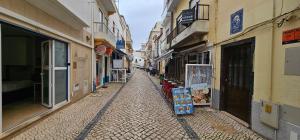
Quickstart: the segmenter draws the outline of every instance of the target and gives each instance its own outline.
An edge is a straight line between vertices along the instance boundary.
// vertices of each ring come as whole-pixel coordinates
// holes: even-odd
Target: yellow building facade
[[[169,1],[165,0],[165,15],[162,25],[164,29],[164,33],[170,41],[166,43],[162,40],[163,48],[177,53],[170,58],[161,60],[161,62],[168,62],[160,66],[167,70],[162,72],[167,78],[181,83],[184,75],[184,67],[180,67],[181,64],[185,64],[194,63],[201,64],[201,61],[189,61],[193,57],[193,53],[200,53],[207,50],[211,53],[209,60],[213,67],[213,78],[212,107],[229,113],[235,118],[237,118],[258,133],[270,139],[288,139],[300,134],[300,122],[299,118],[300,114],[300,61],[298,56],[300,46],[299,39],[300,17],[300,4],[299,0],[246,0],[242,1],[230,0],[171,0]],[[198,12],[204,15],[208,13],[208,17],[205,21],[201,20],[194,20],[193,23],[182,31],[177,29],[180,22],[179,20],[183,10],[190,9],[197,3],[201,6],[209,5],[209,9]],[[198,41],[204,41],[206,45],[192,45]],[[177,48],[183,48],[179,51],[185,51],[181,57],[179,56],[180,52],[176,52]],[[168,67],[180,72],[167,71]],[[184,55],[189,55],[186,59]]]
[[[242,108],[248,112],[248,120],[243,119],[248,122],[253,130],[270,139],[288,139],[293,134],[300,134],[300,122],[299,118],[300,110],[300,79],[299,72],[290,73],[289,71],[294,71],[298,69],[300,64],[299,59],[295,58],[291,52],[299,50],[300,43],[297,41],[285,44],[283,39],[286,31],[300,28],[300,12],[299,8],[300,2],[296,0],[283,1],[277,0],[248,0],[244,1],[226,0],[218,0],[216,14],[216,37],[214,45],[215,87],[215,92],[214,107],[223,110],[231,112],[237,116],[242,116],[238,111],[237,106],[241,106],[244,103],[237,103],[244,98],[237,94],[245,93],[236,91],[249,80],[250,82],[248,89],[249,106]],[[235,33],[230,32],[234,21],[231,17],[238,11],[242,11],[242,21],[241,30]],[[249,79],[245,78],[243,82],[234,78],[241,78],[244,71],[241,66],[251,66]],[[243,56],[249,56],[251,65],[242,65]],[[244,55],[241,48],[251,47],[250,51],[251,55]],[[227,99],[232,97],[227,96],[233,96],[237,99]],[[226,59],[233,60],[229,63]],[[241,51],[235,54],[234,51]],[[270,107],[272,111],[268,110]],[[275,120],[270,122],[269,120]]]

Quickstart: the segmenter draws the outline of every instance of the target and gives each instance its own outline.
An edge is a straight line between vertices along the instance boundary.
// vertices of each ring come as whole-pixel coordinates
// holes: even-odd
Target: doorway
[[[35,32],[5,23],[1,23],[0,37],[1,57],[1,87],[0,91],[2,103],[0,104],[2,110],[1,115],[2,131],[6,131],[14,128],[30,119],[48,111],[51,108],[58,107],[65,102],[67,102],[68,96],[68,83],[69,85],[68,76],[69,71],[68,64],[68,48],[67,43],[62,42]]]
[[[248,39],[222,46],[222,65],[221,69],[222,73],[221,80],[222,102],[222,108],[229,113],[250,124],[251,114],[251,105],[253,90],[253,58],[255,42],[254,38]]]
[[[102,66],[103,68],[102,64],[102,60],[103,60],[101,55],[96,55],[96,85],[97,87],[101,85],[102,85]]]
[[[103,82],[104,80],[104,84],[108,82],[109,82],[108,73],[108,57],[105,56],[105,65],[104,78]]]

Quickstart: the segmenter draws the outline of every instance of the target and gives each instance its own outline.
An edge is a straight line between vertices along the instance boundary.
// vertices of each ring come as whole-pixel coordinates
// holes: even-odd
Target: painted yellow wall
[[[286,75],[284,74],[285,56],[285,49],[288,48],[296,47],[300,47],[300,43],[290,44],[286,45],[282,45],[281,41],[282,36],[282,32],[288,30],[300,27],[300,19],[296,19],[293,21],[287,22],[280,28],[276,28],[275,33],[275,39],[273,63],[273,72],[272,77],[273,75],[272,84],[272,101],[277,103],[291,105],[291,106],[300,107],[300,76],[296,76]],[[300,17],[300,11],[295,14],[299,17]],[[292,8],[295,5],[291,5]]]
[[[284,76],[285,48],[300,46],[299,44],[286,45],[282,46],[282,31],[299,27],[300,27],[300,19],[286,23],[280,28],[275,24],[273,31],[273,22],[260,27],[240,37],[227,41],[225,41],[239,34],[230,35],[230,15],[235,12],[243,8],[244,10],[244,22],[243,31],[250,27],[259,23],[269,20],[273,18],[273,12],[277,17],[280,13],[281,9],[281,0],[246,0],[242,1],[230,0],[218,0],[217,18],[217,24],[216,53],[215,61],[216,71],[215,88],[220,90],[221,64],[221,45],[226,44],[244,39],[254,37],[256,38],[255,46],[254,67],[254,91],[253,100],[255,101],[266,100],[278,103],[291,105],[296,107],[300,107],[300,76]],[[297,7],[300,3],[298,0],[292,0],[290,1],[284,1],[282,13],[287,12]],[[275,2],[275,12],[273,9],[273,2]],[[299,11],[296,15],[300,16]],[[272,40],[274,34],[274,42]]]

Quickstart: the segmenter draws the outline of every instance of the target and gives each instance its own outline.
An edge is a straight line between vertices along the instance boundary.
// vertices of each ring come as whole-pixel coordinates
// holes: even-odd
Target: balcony
[[[95,43],[96,41],[95,45],[107,45],[108,47],[115,48],[117,40],[117,39],[114,33],[109,29],[107,25],[101,22],[94,22],[94,31]]]
[[[64,23],[68,25],[69,25],[75,29],[80,29],[84,27],[88,27],[89,26],[87,22],[72,11],[63,1],[53,0],[26,0],[27,2],[40,9],[46,13],[54,17]]]
[[[172,47],[177,45],[182,42],[189,39],[190,37],[195,36],[204,35],[208,33],[209,27],[209,5],[201,4],[196,4],[192,9],[194,12],[194,19],[192,23],[186,26],[187,25],[182,25],[182,13],[177,17],[176,22],[177,20],[177,25],[167,37],[167,42],[168,44],[171,43]]]

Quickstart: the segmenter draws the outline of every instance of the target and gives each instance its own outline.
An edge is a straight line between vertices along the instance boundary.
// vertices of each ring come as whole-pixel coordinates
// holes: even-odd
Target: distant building
[[[137,50],[133,52],[133,58],[134,56],[133,61],[133,63],[132,61],[134,67],[139,68],[140,68],[144,69],[145,67],[145,52],[142,50]]]

